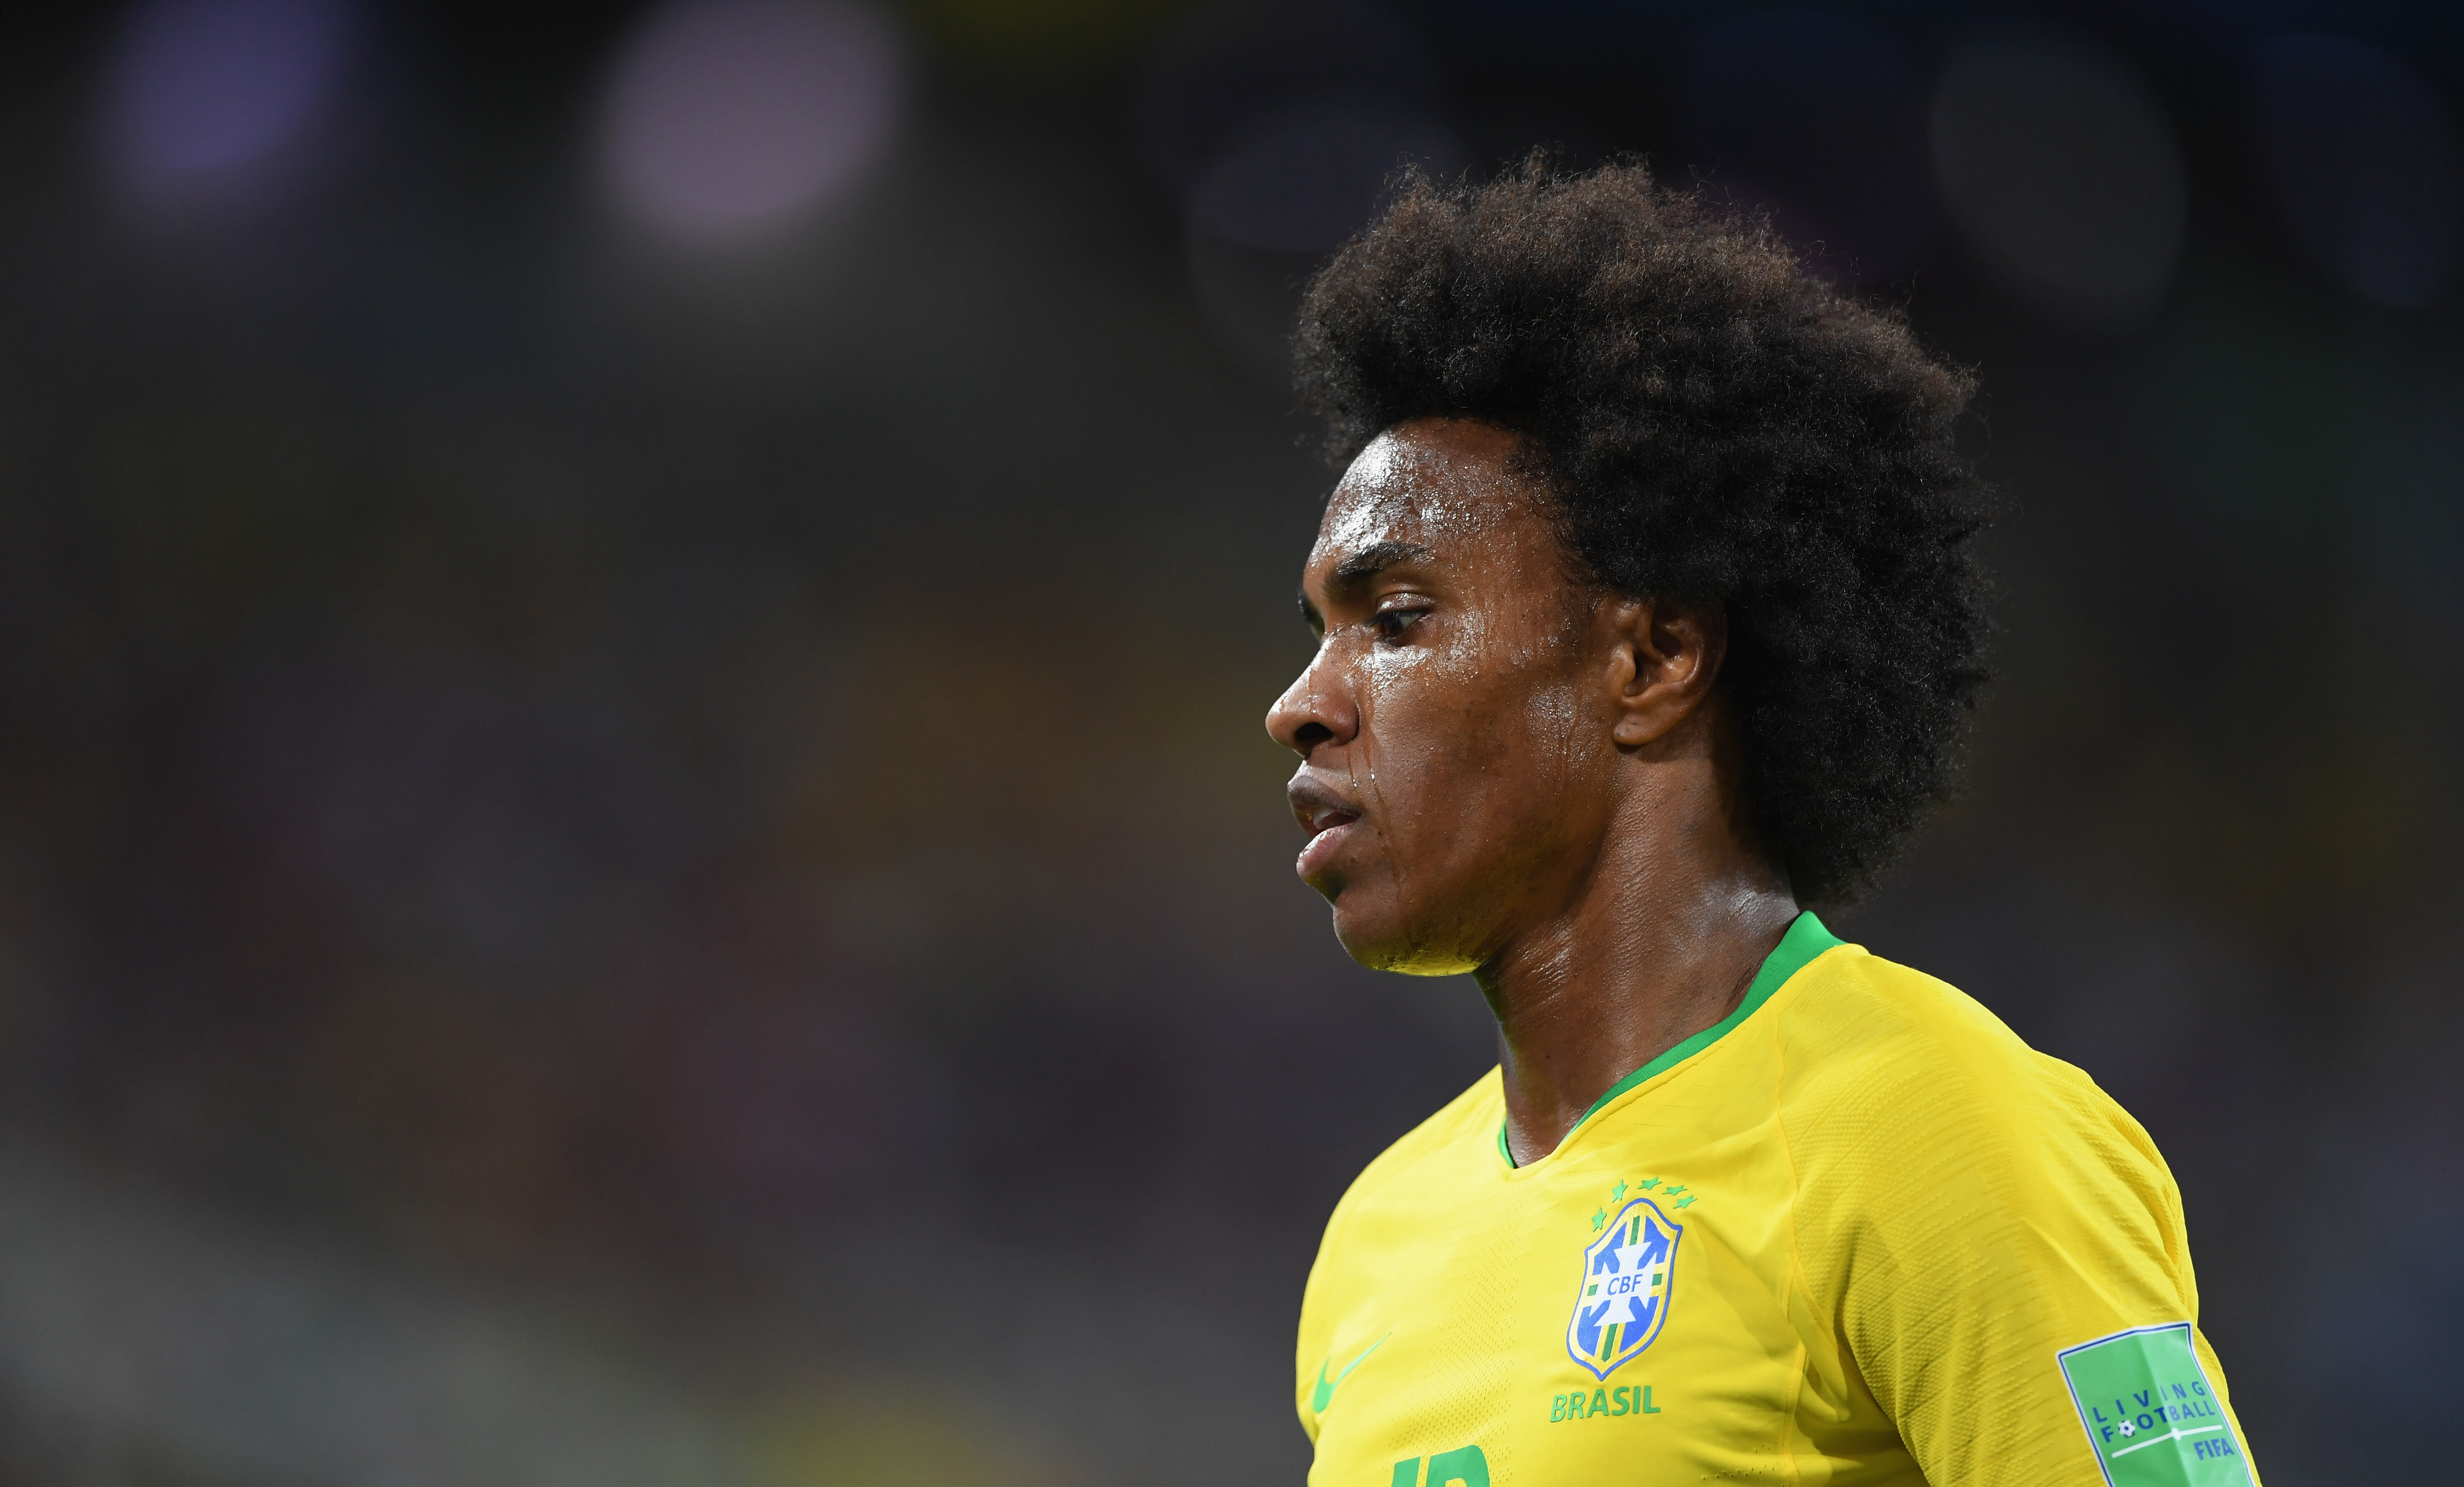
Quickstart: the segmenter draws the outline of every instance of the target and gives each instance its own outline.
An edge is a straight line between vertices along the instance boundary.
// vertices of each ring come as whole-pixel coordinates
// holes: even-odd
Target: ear
[[[1609,601],[1600,612],[1609,633],[1609,675],[1614,742],[1622,748],[1639,748],[1665,737],[1698,709],[1708,695],[1724,661],[1727,638],[1726,612],[1718,606],[1620,598]]]

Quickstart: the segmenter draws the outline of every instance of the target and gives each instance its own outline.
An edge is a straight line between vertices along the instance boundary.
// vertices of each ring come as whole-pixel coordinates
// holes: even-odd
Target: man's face
[[[1353,958],[1373,966],[1432,975],[1472,970],[1495,954],[1518,925],[1568,899],[1608,827],[1615,766],[1604,648],[1587,588],[1572,576],[1542,493],[1512,468],[1515,436],[1487,423],[1419,419],[1385,433],[1357,456],[1333,494],[1303,575],[1302,601],[1321,642],[1312,661],[1268,713],[1267,731],[1303,759],[1288,792],[1308,837],[1295,871],[1331,902],[1336,934]]]

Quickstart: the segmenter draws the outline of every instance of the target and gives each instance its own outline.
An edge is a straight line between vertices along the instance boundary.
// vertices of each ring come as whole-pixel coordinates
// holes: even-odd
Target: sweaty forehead
[[[1514,436],[1497,426],[1462,420],[1422,420],[1401,425],[1379,435],[1355,457],[1330,500],[1312,558],[1335,561],[1381,543],[1405,542],[1441,552],[1466,541],[1491,538],[1529,510],[1531,499],[1526,479],[1513,468]]]

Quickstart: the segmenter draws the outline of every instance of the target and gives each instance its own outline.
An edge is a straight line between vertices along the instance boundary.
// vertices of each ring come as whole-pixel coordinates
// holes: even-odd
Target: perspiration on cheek
[[[1584,711],[1573,689],[1563,685],[1535,689],[1527,700],[1526,721],[1536,754],[1551,761],[1560,778],[1573,777],[1585,748]]]
[[[1492,713],[1501,745],[1510,732],[1524,766],[1565,783],[1573,779],[1603,732],[1589,689],[1599,661],[1590,649],[1591,608],[1579,592],[1562,587],[1551,555],[1517,554],[1524,562],[1500,588],[1517,596],[1510,610],[1484,620],[1490,633]]]
[[[1536,575],[1509,570],[1487,586],[1493,590],[1512,596],[1502,613],[1484,609],[1484,625],[1502,664],[1523,670],[1563,671],[1581,665],[1586,639],[1585,627],[1552,571]]]

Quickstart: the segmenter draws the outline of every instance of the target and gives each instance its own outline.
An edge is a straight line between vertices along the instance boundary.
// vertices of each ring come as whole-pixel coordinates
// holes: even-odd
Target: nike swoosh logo
[[[1327,1377],[1327,1368],[1331,1361],[1331,1353],[1326,1361],[1322,1361],[1320,1372],[1311,1397],[1311,1413],[1323,1413],[1330,1404],[1336,1387],[1372,1353],[1391,1335],[1391,1331],[1387,1336],[1382,1337],[1354,1358],[1330,1382]]]

